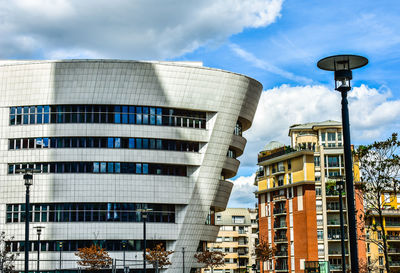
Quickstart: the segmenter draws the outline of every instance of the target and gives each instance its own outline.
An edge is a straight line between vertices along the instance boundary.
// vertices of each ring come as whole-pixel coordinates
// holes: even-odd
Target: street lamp
[[[345,241],[344,221],[343,212],[342,197],[343,199],[342,193],[344,189],[344,181],[342,176],[336,176],[338,177],[334,177],[334,178],[336,182],[336,189],[338,190],[339,194],[339,203],[340,217],[341,237],[341,243],[342,261],[342,273],[346,273],[345,248]]]
[[[125,269],[125,256],[126,242],[125,240],[122,241],[123,255],[123,264],[124,272],[126,272]]]
[[[143,220],[143,241],[144,239],[143,248],[144,246],[143,253],[143,265],[144,273],[146,273],[146,250],[147,246],[146,237],[146,229],[147,213],[153,210],[151,209],[139,209],[136,211],[141,212],[141,216]]]
[[[40,246],[41,248],[40,241],[40,237],[42,230],[42,229],[46,228],[43,226],[35,226],[37,227],[33,227],[37,230],[38,240],[37,244],[38,248],[37,259],[37,273],[41,272],[40,271]]]
[[[347,209],[350,248],[351,264],[351,273],[359,273],[358,261],[357,238],[355,207],[353,176],[352,165],[350,131],[348,107],[347,92],[351,90],[352,69],[356,69],[364,66],[369,63],[365,57],[354,55],[337,55],[335,56],[331,56],[320,60],[316,65],[321,69],[330,71],[334,71],[335,86],[335,90],[341,92],[343,138],[344,146],[345,175],[346,179]]]
[[[25,258],[24,263],[25,273],[29,272],[29,228],[30,216],[30,204],[29,200],[30,194],[30,186],[33,185],[33,173],[37,173],[41,172],[40,170],[31,168],[22,168],[24,169],[19,169],[15,171],[18,173],[23,173],[23,178],[25,182],[26,190],[25,212]]]

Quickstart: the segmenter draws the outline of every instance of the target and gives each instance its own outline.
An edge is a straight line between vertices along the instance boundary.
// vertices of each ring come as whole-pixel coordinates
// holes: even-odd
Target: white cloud
[[[241,163],[241,175],[250,175],[256,170],[257,154],[269,142],[273,140],[279,141],[288,145],[290,141],[288,134],[289,126],[294,124],[328,120],[334,120],[341,121],[341,114],[340,93],[329,89],[325,86],[320,85],[306,86],[296,86],[282,85],[266,91],[262,93],[252,127],[244,135],[248,140],[244,154],[239,159]],[[376,140],[384,139],[393,132],[400,132],[400,99],[393,100],[390,90],[385,88],[377,89],[363,85],[356,87],[348,94],[352,143],[370,143]],[[241,176],[233,182],[240,184],[234,187],[232,195],[234,205],[240,200],[246,204],[255,200],[245,201],[245,196],[250,196],[249,192],[254,191],[251,181],[255,178]]]
[[[253,174],[249,176],[242,176],[238,178],[234,181],[234,186],[229,201],[228,206],[231,207],[237,207],[237,208],[241,207],[254,208],[256,201],[254,193],[258,188],[252,184],[254,184],[255,174]]]
[[[104,0],[90,0],[86,1],[70,0],[40,0],[36,1],[24,0],[10,1],[0,0],[0,34],[3,38],[0,42],[0,58],[28,58],[40,53],[45,57],[59,56],[61,51],[67,54],[61,58],[71,57],[69,53],[78,49],[84,52],[94,52],[104,58],[161,59],[176,57],[196,49],[202,45],[224,41],[233,34],[240,33],[243,29],[262,27],[272,23],[279,17],[283,0],[226,0],[182,1],[174,0],[168,1],[142,0],[137,1],[123,0],[110,1]],[[24,37],[31,40],[31,48],[21,48],[18,37]]]

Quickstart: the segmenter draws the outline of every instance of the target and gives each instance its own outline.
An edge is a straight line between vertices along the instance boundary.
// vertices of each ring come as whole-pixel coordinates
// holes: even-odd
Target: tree
[[[262,240],[256,245],[255,249],[255,253],[257,260],[259,260],[264,266],[264,262],[271,260],[274,255],[275,255],[276,249],[270,245],[267,241],[268,240]],[[265,269],[261,270],[264,271],[264,270]]]
[[[15,261],[19,255],[19,253],[13,253],[11,252],[9,242],[14,238],[13,236],[8,238],[3,230],[0,235],[0,268],[1,272],[6,273],[10,273],[14,271],[15,263]]]
[[[205,251],[197,253],[194,256],[197,260],[198,263],[206,264],[205,265],[206,268],[210,268],[212,273],[215,267],[219,267],[225,264],[224,256],[226,255],[223,252],[219,251],[213,251],[205,250]]]
[[[162,268],[168,265],[171,265],[171,263],[168,256],[174,253],[174,251],[167,251],[163,248],[163,244],[162,243],[158,244],[151,250],[148,247],[146,250],[146,259],[149,263],[153,265],[153,267],[157,269],[158,272],[158,268]]]
[[[79,257],[81,260],[77,262],[79,266],[89,267],[88,270],[91,271],[96,271],[102,268],[108,267],[112,264],[112,260],[109,255],[107,251],[99,246],[94,244],[89,247],[79,248],[75,255]]]
[[[390,272],[388,253],[387,237],[383,220],[385,207],[390,201],[390,197],[387,199],[387,193],[392,193],[396,194],[400,189],[400,183],[399,179],[400,173],[400,142],[397,133],[393,133],[391,137],[386,140],[364,146],[360,146],[355,151],[355,156],[359,163],[361,179],[360,189],[365,203],[365,213],[363,221],[366,229],[374,233],[381,232],[381,239],[366,235],[364,239],[377,245],[384,253],[386,272]],[[373,216],[377,221],[371,221]]]

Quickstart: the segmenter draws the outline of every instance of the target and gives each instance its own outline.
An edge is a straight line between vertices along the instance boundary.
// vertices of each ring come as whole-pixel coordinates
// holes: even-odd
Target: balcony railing
[[[400,267],[400,261],[389,261],[389,266],[394,267]]]
[[[282,223],[276,222],[275,221],[274,226],[275,229],[280,228],[287,228],[287,226],[286,222],[280,222]]]
[[[341,250],[334,250],[330,249],[329,251],[328,249],[328,254],[331,255],[340,255],[342,254]],[[347,249],[345,252],[346,256],[348,253]]]
[[[286,195],[282,194],[278,194],[280,195],[274,195],[273,197],[273,201],[286,201]]]
[[[274,242],[287,242],[288,240],[286,236],[275,236],[274,238]]]
[[[287,257],[288,255],[288,251],[278,251],[275,253],[275,257]]]
[[[386,226],[396,226],[394,227],[400,226],[400,222],[390,222],[386,221]]]
[[[400,235],[394,235],[396,236],[392,235],[388,235],[387,238],[387,240],[399,240],[400,242]]]
[[[338,212],[340,208],[339,207],[339,203],[337,202],[330,202],[332,203],[327,203],[327,210],[338,210]],[[344,204],[343,205],[343,210],[347,209],[346,208]]]
[[[391,253],[400,254],[400,248],[389,248],[388,251],[388,253]]]
[[[340,225],[340,221],[338,220],[329,220],[328,218],[327,225]],[[346,221],[344,221],[344,225],[347,225]]]
[[[336,264],[330,264],[329,267],[331,270],[342,270],[342,265]]]
[[[341,239],[341,235],[339,234],[328,234],[328,240],[339,240]],[[346,235],[345,235],[344,239],[346,240],[348,239]]]
[[[286,208],[274,208],[273,213],[276,214],[285,214],[286,212]]]

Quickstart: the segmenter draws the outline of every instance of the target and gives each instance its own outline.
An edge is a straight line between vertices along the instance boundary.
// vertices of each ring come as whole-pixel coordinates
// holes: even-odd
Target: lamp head
[[[351,88],[352,72],[351,70],[359,68],[368,64],[368,60],[364,57],[355,55],[334,55],[336,56],[331,56],[320,60],[317,64],[318,67],[323,70],[334,71],[335,85],[335,90],[342,92],[348,92]]]
[[[46,228],[42,226],[35,226],[37,227],[33,227],[36,229],[37,233],[37,235],[41,235],[42,229]]]

